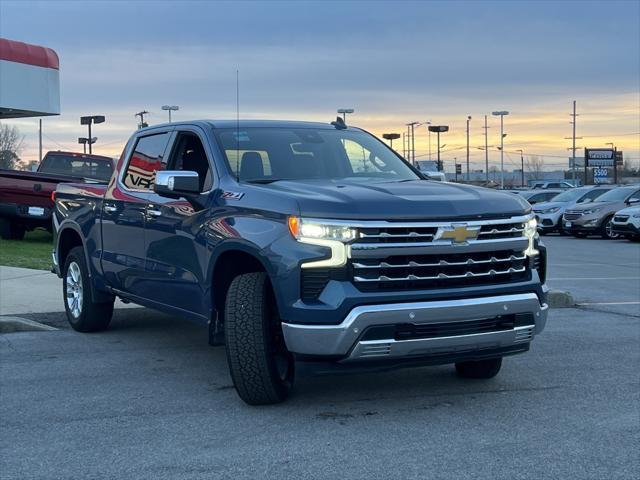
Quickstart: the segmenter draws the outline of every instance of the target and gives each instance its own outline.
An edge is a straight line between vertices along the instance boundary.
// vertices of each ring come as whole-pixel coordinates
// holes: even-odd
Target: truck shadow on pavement
[[[301,408],[319,420],[343,424],[367,419],[381,414],[380,407],[392,408],[396,411],[447,409],[459,402],[469,403],[487,395],[502,395],[508,392],[540,390],[559,388],[554,386],[532,385],[530,381],[524,382],[513,374],[526,355],[506,359],[501,373],[494,379],[486,381],[465,381],[456,377],[453,365],[373,370],[358,372],[320,363],[297,363],[296,384],[292,397],[282,404],[261,409]],[[224,347],[212,347],[207,344],[206,327],[182,319],[143,308],[115,309],[109,329],[101,333],[84,334],[71,331],[64,312],[25,315],[21,316],[66,331],[65,336],[80,348],[92,348],[95,355],[114,357],[120,351],[127,355],[134,355],[138,360],[130,373],[141,378],[153,377],[163,388],[174,383],[194,382],[188,389],[206,389],[212,404],[223,403],[227,408],[233,404],[242,409],[247,408],[236,395],[229,375]],[[51,332],[51,346],[55,351],[56,335],[63,332]]]

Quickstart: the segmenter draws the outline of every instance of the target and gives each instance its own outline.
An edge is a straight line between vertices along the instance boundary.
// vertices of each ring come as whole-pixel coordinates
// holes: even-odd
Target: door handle
[[[103,207],[103,210],[107,213],[114,213],[118,210],[116,206],[107,204],[106,203]]]
[[[151,209],[147,209],[147,212],[148,216],[153,217],[158,217],[162,215],[162,212],[159,210]]]

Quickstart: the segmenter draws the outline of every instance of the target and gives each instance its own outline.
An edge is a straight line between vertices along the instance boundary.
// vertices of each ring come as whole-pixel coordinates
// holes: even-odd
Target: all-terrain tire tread
[[[278,379],[274,378],[269,367],[269,353],[266,349],[268,343],[266,337],[268,333],[264,318],[267,305],[267,278],[265,272],[254,272],[240,275],[233,280],[227,292],[225,310],[225,338],[227,357],[232,378],[239,396],[247,403],[253,405],[273,404],[281,401],[287,396],[278,385]]]

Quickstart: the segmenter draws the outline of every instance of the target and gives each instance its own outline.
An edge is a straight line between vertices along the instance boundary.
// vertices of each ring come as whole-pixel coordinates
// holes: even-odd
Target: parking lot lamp
[[[345,123],[346,125],[346,115],[348,114],[352,114],[354,113],[354,109],[352,108],[341,108],[337,110],[337,113],[342,115],[343,116],[343,120]]]
[[[437,167],[438,171],[443,171],[440,155],[441,146],[440,145],[440,133],[448,132],[449,127],[445,125],[429,125],[428,130],[437,134]]]
[[[390,142],[390,148],[393,149],[393,141],[394,139],[398,139],[402,136],[398,133],[384,133],[382,137]]]
[[[500,116],[500,126],[501,124],[500,133],[500,137],[501,145],[500,149],[501,167],[501,189],[504,189],[504,155],[503,144],[505,135],[503,131],[504,124],[503,119],[504,121],[504,116],[510,113],[507,111],[495,111],[491,114],[495,116]]]
[[[101,115],[95,115],[91,116],[81,116],[80,121],[81,125],[88,125],[88,136],[87,138],[91,140],[95,139],[97,142],[97,137],[92,137],[92,124],[97,124],[105,122],[105,116]],[[92,152],[92,143],[95,143],[95,141],[89,141],[89,154],[93,153]]]
[[[172,111],[177,111],[179,110],[179,106],[175,105],[169,106],[171,105],[164,105],[160,108],[163,109],[161,110],[168,111],[169,119],[169,123],[173,122],[172,121]]]

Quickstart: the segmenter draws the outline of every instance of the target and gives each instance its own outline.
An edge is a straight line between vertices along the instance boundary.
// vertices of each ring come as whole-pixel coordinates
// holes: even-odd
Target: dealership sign
[[[614,165],[615,151],[612,149],[585,149],[585,155],[584,155],[586,166],[591,167],[613,167]]]

